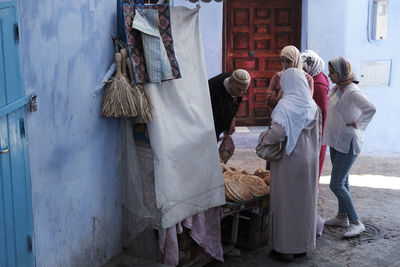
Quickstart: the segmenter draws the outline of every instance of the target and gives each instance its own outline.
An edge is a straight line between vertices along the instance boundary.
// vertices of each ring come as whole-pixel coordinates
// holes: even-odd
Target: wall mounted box
[[[374,1],[373,10],[373,16],[372,20],[373,26],[372,38],[375,40],[382,40],[387,38],[387,32],[388,10],[388,1],[386,0],[376,0]]]
[[[391,70],[391,60],[377,60],[379,61],[374,61],[362,62],[360,66],[360,87],[383,86],[389,86]]]

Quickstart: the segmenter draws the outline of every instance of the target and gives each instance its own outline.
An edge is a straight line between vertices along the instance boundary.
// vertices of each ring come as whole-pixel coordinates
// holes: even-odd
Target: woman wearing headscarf
[[[273,110],[278,102],[280,97],[280,93],[281,88],[280,83],[280,78],[283,71],[289,68],[297,68],[301,70],[303,66],[302,64],[301,55],[298,49],[295,46],[289,45],[284,47],[281,51],[280,57],[280,61],[282,65],[282,71],[276,73],[272,76],[267,92],[267,105],[271,115]],[[309,90],[311,90],[311,95],[313,95],[314,87],[314,82],[312,77],[308,73],[304,73],[307,79],[309,86]]]
[[[358,88],[355,75],[352,70],[350,63],[343,56],[330,60],[328,64],[329,70],[329,77],[335,86],[328,95],[328,109],[326,123],[324,131],[323,144],[329,145],[332,165],[330,188],[336,196],[338,200],[338,212],[336,216],[326,221],[324,224],[343,227],[349,227],[343,237],[355,236],[366,230],[360,219],[355,208],[350,194],[349,183],[349,172],[361,149],[363,140],[363,134],[376,111],[375,107],[364,95]]]
[[[271,181],[269,227],[269,243],[271,249],[270,256],[289,263],[294,257],[304,255],[315,248],[316,232],[316,214],[318,171],[318,160],[320,148],[321,128],[321,120],[320,111],[311,96],[309,86],[303,71],[297,68],[289,68],[283,72],[280,79],[283,95],[272,113],[272,123],[269,129],[260,135],[259,144],[263,146],[283,142],[282,158],[271,162]]]
[[[325,124],[327,113],[328,104],[329,82],[327,78],[323,72],[325,65],[324,61],[322,59],[318,54],[311,50],[305,50],[301,55],[302,60],[303,64],[303,70],[307,73],[313,78],[314,84],[314,91],[313,98],[316,103],[319,107],[321,111],[322,117],[322,132],[323,132]],[[325,158],[327,146],[322,144],[319,159],[319,177],[320,177],[322,170]]]

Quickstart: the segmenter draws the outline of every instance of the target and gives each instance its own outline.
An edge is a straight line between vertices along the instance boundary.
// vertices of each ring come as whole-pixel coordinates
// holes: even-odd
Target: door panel
[[[238,68],[243,68],[250,72],[253,79],[247,94],[243,99],[243,103],[240,107],[236,119],[237,125],[266,125],[270,116],[266,102],[266,93],[271,78],[275,72],[280,71],[282,67],[279,60],[280,52],[283,47],[290,44],[300,47],[301,20],[301,0],[248,0],[244,1],[236,0],[227,0],[224,4],[224,54],[223,52],[224,71],[232,71]]]
[[[34,266],[34,259],[31,246],[33,230],[31,200],[31,192],[29,164],[26,135],[26,110],[23,104],[26,103],[20,73],[18,46],[18,42],[16,38],[17,8],[16,1],[2,1],[0,5],[0,112],[0,233],[0,266],[21,266],[25,267]]]

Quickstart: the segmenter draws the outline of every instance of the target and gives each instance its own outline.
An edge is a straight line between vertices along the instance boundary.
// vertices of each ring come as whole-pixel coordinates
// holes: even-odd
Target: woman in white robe
[[[295,68],[289,68],[282,73],[281,80],[281,86],[284,93],[282,98],[272,113],[272,126],[260,135],[260,144],[273,144],[284,142],[282,158],[271,162],[271,182],[269,228],[269,245],[272,249],[270,255],[279,260],[290,262],[295,256],[302,256],[315,248],[316,238],[316,215],[319,159],[321,136],[321,115],[318,107],[312,98],[308,84],[303,72]]]

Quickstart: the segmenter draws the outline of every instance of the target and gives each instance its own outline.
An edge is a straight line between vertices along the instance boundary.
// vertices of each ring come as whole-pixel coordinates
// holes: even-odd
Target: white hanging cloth
[[[220,166],[212,114],[204,56],[199,25],[199,17],[198,8],[190,9],[183,7],[171,7],[171,24],[175,53],[181,69],[182,78],[160,83],[150,83],[146,85],[149,94],[154,107],[153,119],[148,125],[150,141],[154,154],[155,186],[157,205],[161,210],[161,228],[168,228],[188,217],[213,207],[219,206],[225,203],[224,183]]]

